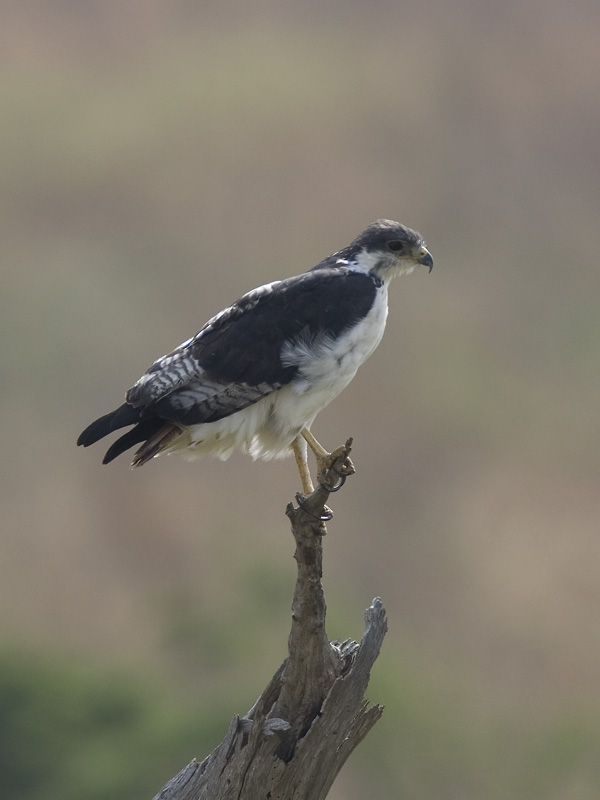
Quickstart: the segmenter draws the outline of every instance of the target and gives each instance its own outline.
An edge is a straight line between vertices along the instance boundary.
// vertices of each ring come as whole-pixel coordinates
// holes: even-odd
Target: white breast
[[[282,364],[298,366],[298,373],[292,385],[294,394],[299,395],[322,388],[325,384],[331,389],[339,387],[333,396],[343,389],[354,376],[358,368],[375,349],[383,336],[388,312],[387,297],[387,286],[383,285],[377,292],[372,308],[363,319],[336,337],[324,335],[311,340],[304,338],[284,345],[281,356]]]
[[[265,397],[254,404],[219,421],[191,426],[175,440],[166,452],[178,452],[191,458],[210,453],[226,459],[236,449],[247,451],[255,458],[271,459],[289,455],[291,443],[304,427],[310,427],[319,411],[326,407],[351,381],[359,367],[378,346],[384,331],[388,312],[387,299],[387,284],[377,290],[372,308],[361,321],[336,337],[324,336],[310,339],[305,337],[285,344],[281,354],[282,364],[298,366],[298,373],[293,382]]]
[[[383,285],[377,292],[373,306],[365,318],[337,337],[323,336],[311,341],[305,339],[285,344],[282,353],[282,363],[299,367],[298,374],[292,383],[277,393],[273,410],[278,426],[298,431],[303,427],[311,425],[317,413],[331,402],[351,381],[359,367],[375,349],[383,336],[388,312],[387,299],[387,286]]]

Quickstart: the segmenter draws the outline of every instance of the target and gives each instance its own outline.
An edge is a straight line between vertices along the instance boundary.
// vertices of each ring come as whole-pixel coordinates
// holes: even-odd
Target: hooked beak
[[[433,258],[432,256],[425,246],[421,246],[415,256],[418,263],[428,267],[430,273],[433,267]]]

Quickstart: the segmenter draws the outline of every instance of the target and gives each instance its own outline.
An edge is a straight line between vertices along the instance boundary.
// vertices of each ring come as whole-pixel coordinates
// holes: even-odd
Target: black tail
[[[154,446],[154,438],[165,426],[169,428],[173,427],[163,419],[156,417],[141,420],[141,411],[126,403],[125,403],[114,411],[98,419],[92,423],[82,432],[77,441],[77,445],[89,446],[111,433],[124,427],[134,425],[134,427],[119,438],[113,443],[106,453],[102,463],[107,464],[134,445],[149,440]],[[145,462],[162,448],[155,446],[151,455],[147,455],[145,450],[142,458],[138,458],[138,453],[134,462],[136,466]],[[174,432],[165,441],[169,441],[180,429],[174,428]]]
[[[106,453],[103,459],[103,464],[107,464],[134,445],[147,440],[152,440],[159,431],[167,426],[171,428],[172,426],[164,420],[157,417],[154,417],[147,420],[144,420],[135,425],[135,427],[123,435],[113,443]],[[140,465],[150,458],[139,461],[137,453],[131,466],[136,466]],[[158,452],[158,447],[152,455]],[[174,429],[178,433],[180,429]]]
[[[86,447],[96,442],[110,433],[123,427],[135,424],[140,420],[140,410],[135,408],[128,403],[124,403],[119,408],[112,412],[103,416],[92,423],[81,433],[76,444]]]

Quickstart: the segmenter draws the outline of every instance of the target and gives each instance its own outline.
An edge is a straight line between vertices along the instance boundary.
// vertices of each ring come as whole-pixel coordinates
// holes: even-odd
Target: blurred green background
[[[390,631],[372,676],[369,698],[386,705],[386,714],[341,772],[331,800],[361,800],[366,796],[420,800],[586,800],[600,793],[600,559],[598,470],[600,322],[598,253],[600,197],[600,5],[584,0],[381,2],[244,2],[7,0],[0,11],[1,360],[2,448],[0,567],[0,794],[4,800],[148,800],[192,757],[203,758],[221,740],[234,713],[245,713],[285,657],[294,569],[285,505],[299,488],[293,461],[253,464],[239,453],[228,462],[160,459],[132,473],[125,458],[102,468],[103,447],[77,451],[74,440],[85,424],[120,404],[124,391],[154,359],[194,333],[208,317],[258,283],[299,273],[348,242],[377,216],[398,219],[424,233],[437,266],[392,284],[387,336],[348,390],[316,420],[315,435],[331,448],[353,435],[358,474],[338,496],[326,543],[325,581],[331,638],[362,635],[362,610],[379,594],[389,611]]]

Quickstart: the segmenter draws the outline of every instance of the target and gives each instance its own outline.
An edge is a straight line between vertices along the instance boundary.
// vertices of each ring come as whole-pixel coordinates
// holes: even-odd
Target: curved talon
[[[317,516],[307,509],[305,503],[305,498],[297,492],[296,497],[296,501],[300,509],[317,521],[324,522],[330,521],[333,517],[333,511],[329,510],[325,514]]]
[[[348,476],[354,473],[354,468],[348,457],[347,457],[338,464],[338,459],[330,466],[322,470],[322,474],[326,474],[333,471],[339,478],[339,483],[333,483],[331,484],[319,481],[322,488],[331,493],[339,491],[344,485]]]
[[[338,491],[342,488],[346,481],[347,475],[343,473],[340,473],[336,471],[340,479],[339,483],[333,485],[322,483],[319,485],[329,493],[333,493]]]

